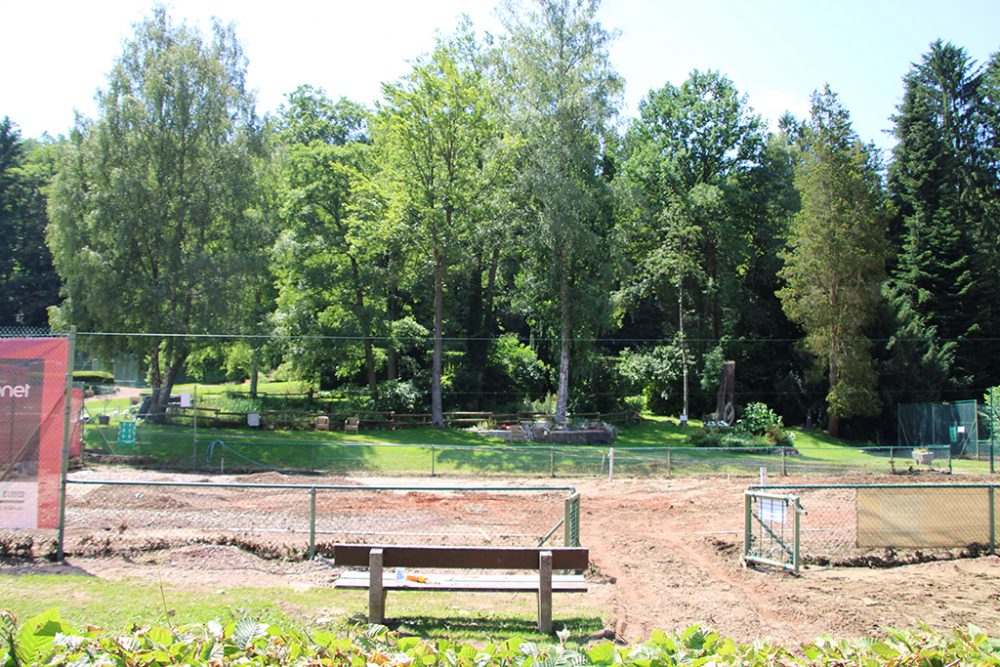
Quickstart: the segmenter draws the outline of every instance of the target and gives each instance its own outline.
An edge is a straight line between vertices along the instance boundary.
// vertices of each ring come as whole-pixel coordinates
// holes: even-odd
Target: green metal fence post
[[[315,557],[315,540],[316,508],[316,502],[317,490],[315,486],[310,489],[310,516],[309,539],[309,560],[313,560]]]
[[[75,352],[75,342],[76,330],[74,326],[70,328],[68,347],[66,375],[65,373],[64,421],[59,502],[58,534],[57,541],[57,561],[64,562],[65,517],[67,477],[69,468],[68,464],[69,454],[70,426],[73,382],[73,372]]]
[[[310,468],[311,472],[316,473],[317,444],[313,442],[311,449],[311,464]]]
[[[793,569],[796,574],[800,572],[801,553],[800,549],[801,539],[800,525],[801,513],[801,508],[798,497],[794,497],[790,504],[794,517],[793,527],[794,533],[793,556]]]
[[[889,461],[890,469],[892,473],[895,473],[894,452],[894,448],[890,446],[889,451],[890,456]]]
[[[748,490],[745,494],[744,521],[744,547],[743,551],[744,559],[750,555],[752,538],[752,525],[751,521],[752,513],[752,496]]]
[[[949,445],[948,450],[948,474],[951,475],[953,474],[953,460],[951,448]]]
[[[990,464],[990,474],[995,474],[994,443],[994,434],[997,421],[997,416],[995,408],[994,395],[994,387],[990,387],[989,400],[990,406],[989,410],[990,418],[989,422],[990,428],[989,454]]]
[[[580,531],[579,527],[580,513],[580,494],[577,491],[565,499],[564,504],[564,545],[568,547],[580,547]]]
[[[787,448],[783,447],[781,448],[782,455],[782,465],[781,472],[782,476],[787,476]]]
[[[192,411],[192,446],[193,456],[196,462],[197,438],[197,385],[193,386]]]
[[[555,455],[554,448],[550,446],[549,454],[550,452],[550,477],[555,477]]]
[[[988,488],[988,499],[989,505],[988,509],[989,525],[989,551],[990,555],[996,555],[996,524],[997,520],[996,513],[996,505],[995,486],[991,484]]]
[[[670,477],[672,476],[672,449],[667,447],[667,476]]]
[[[431,475],[433,478],[436,474],[435,465],[436,452],[436,448],[433,444],[431,447]]]

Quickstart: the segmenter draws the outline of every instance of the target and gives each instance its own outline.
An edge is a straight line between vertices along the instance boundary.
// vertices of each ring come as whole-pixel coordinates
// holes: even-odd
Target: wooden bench
[[[583,548],[455,547],[431,546],[388,546],[335,544],[334,549],[334,564],[343,567],[367,567],[368,571],[345,571],[333,586],[341,588],[369,589],[369,623],[384,623],[386,595],[389,590],[408,591],[428,590],[502,592],[537,592],[539,631],[548,635],[552,630],[552,592],[586,592],[587,586],[581,573],[589,565],[589,551]],[[504,574],[453,576],[449,574],[429,574],[414,578],[424,580],[397,579],[393,568],[400,567],[487,570],[535,570],[539,574],[521,575]],[[553,575],[553,570],[572,570],[578,574]]]

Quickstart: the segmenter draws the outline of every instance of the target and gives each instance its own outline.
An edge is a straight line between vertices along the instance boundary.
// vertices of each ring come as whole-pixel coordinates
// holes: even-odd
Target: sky
[[[693,70],[716,70],[729,77],[755,110],[773,124],[786,110],[801,118],[808,114],[810,93],[828,83],[850,112],[859,136],[887,150],[892,147],[891,119],[902,94],[901,78],[937,38],[953,42],[981,64],[1000,49],[1000,1],[986,0],[604,0],[599,16],[603,26],[619,32],[609,56],[625,83],[622,117],[635,116],[641,97],[666,83],[681,84]],[[380,96],[380,84],[405,76],[413,59],[433,48],[436,33],[451,33],[460,14],[468,14],[478,31],[502,32],[493,0],[284,0],[278,3],[241,0],[174,0],[163,2],[173,20],[209,29],[212,17],[234,24],[248,60],[248,84],[256,91],[258,113],[276,112],[287,94],[303,83],[322,88],[333,98],[343,96],[370,105]],[[71,129],[76,111],[91,118],[97,114],[94,98],[138,21],[150,13],[153,1],[107,0],[89,4],[78,0],[26,0],[5,4],[0,45],[0,117],[9,116],[25,137],[58,136]]]

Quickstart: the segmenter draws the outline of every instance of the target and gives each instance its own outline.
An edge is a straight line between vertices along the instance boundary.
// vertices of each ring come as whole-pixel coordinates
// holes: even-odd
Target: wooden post
[[[552,630],[552,551],[545,550],[539,553],[539,578],[538,601],[538,631],[543,634],[551,634]]]
[[[385,619],[385,592],[383,584],[383,549],[370,549],[369,556],[369,624],[383,624]]]

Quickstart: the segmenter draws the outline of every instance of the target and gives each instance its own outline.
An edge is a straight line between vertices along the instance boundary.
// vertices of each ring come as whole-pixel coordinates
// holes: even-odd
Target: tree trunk
[[[483,293],[482,279],[483,269],[482,252],[476,252],[469,278],[468,300],[466,326],[466,332],[469,337],[466,343],[466,361],[471,377],[470,388],[472,392],[472,397],[464,402],[466,409],[473,409],[478,410],[482,408],[482,395],[484,372],[487,360],[488,343],[485,339],[484,332]]]
[[[363,286],[360,275],[360,271],[356,257],[348,255],[351,264],[352,276],[355,288],[355,304],[362,329],[365,366],[369,394],[374,397],[377,391],[377,386],[373,348],[371,337],[371,328],[370,319],[366,313]]]
[[[835,356],[836,352],[832,350],[829,371],[829,376],[830,390],[833,391],[836,387],[839,380],[839,367]],[[833,411],[828,410],[828,423],[827,434],[831,437],[839,437],[840,427],[840,415],[835,414]]]
[[[436,427],[444,427],[441,385],[443,351],[442,347],[443,327],[443,286],[445,267],[444,257],[435,249],[434,256],[434,323],[431,391],[431,413],[432,425]]]
[[[173,386],[183,366],[187,356],[185,344],[178,344],[172,339],[166,343],[163,363],[167,365],[164,373],[158,367],[153,376],[159,379],[159,386],[153,385],[152,398],[149,411],[149,419],[156,423],[163,423],[166,418],[166,412]],[[157,355],[158,362],[161,355]]]
[[[394,340],[390,340],[387,345],[386,352],[386,370],[387,380],[396,380],[398,372],[397,370],[398,364],[398,352],[396,344]],[[386,307],[387,313],[387,318],[389,323],[395,323],[398,317],[398,296],[395,284],[392,284],[389,290]]]
[[[259,348],[255,345],[252,349],[251,366],[249,395],[250,393],[250,399],[256,399],[258,390],[259,368]]]
[[[687,342],[685,338],[683,297],[683,288],[682,279],[678,278],[678,328],[681,346],[682,368],[682,379],[683,385],[682,389],[683,403],[681,419],[680,420],[681,426],[687,426],[689,415],[689,380],[687,350]]]
[[[831,437],[835,438],[839,437],[841,417],[838,415],[829,412],[828,417],[828,425],[827,434]]]
[[[555,417],[556,425],[565,426],[567,417],[570,365],[570,352],[572,328],[571,314],[567,269],[564,254],[561,250],[559,254],[561,260],[560,273],[560,288],[561,344],[557,400]]]

